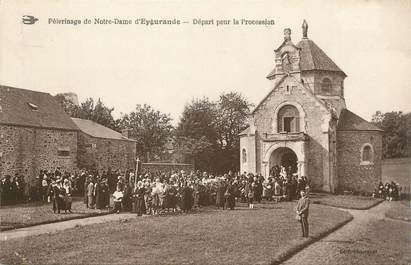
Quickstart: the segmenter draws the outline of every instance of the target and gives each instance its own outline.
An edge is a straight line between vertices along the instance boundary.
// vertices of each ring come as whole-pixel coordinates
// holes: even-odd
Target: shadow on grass
[[[283,262],[287,260],[308,246],[325,237],[331,233],[337,230],[354,219],[351,215],[351,217],[339,223],[338,223],[333,227],[328,230],[327,230],[303,240],[299,241],[293,246],[277,254],[272,260],[270,264],[273,265],[281,264]]]
[[[366,210],[370,209],[375,206],[384,201],[383,199],[368,197],[352,195],[338,195],[323,193],[314,193],[310,195],[310,199],[313,204],[320,204],[324,205],[343,209]]]
[[[36,226],[40,225],[49,224],[67,221],[78,219],[82,219],[92,217],[107,215],[113,213],[111,212],[97,212],[95,213],[89,213],[82,215],[71,216],[67,216],[67,218],[58,219],[41,221],[40,222],[26,223],[19,223],[1,222],[0,227],[0,231],[5,231]]]

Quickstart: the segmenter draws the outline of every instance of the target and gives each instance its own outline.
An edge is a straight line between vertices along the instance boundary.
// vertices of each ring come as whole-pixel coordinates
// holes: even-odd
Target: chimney
[[[79,106],[79,103],[77,94],[72,92],[68,92],[66,93],[62,93],[62,94],[65,98],[67,100],[73,103],[74,105]]]
[[[124,129],[122,129],[121,134],[124,136],[122,137],[129,138],[129,133],[130,129],[128,128]]]

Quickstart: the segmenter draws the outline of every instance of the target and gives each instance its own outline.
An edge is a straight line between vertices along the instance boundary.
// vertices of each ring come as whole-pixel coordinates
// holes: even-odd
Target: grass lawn
[[[89,226],[82,226],[56,233],[2,242],[0,249],[0,263],[9,264],[116,264],[269,264],[275,256],[302,244],[307,240],[300,237],[300,225],[294,219],[294,209],[295,203],[279,203],[277,204],[260,204],[257,209],[250,210],[243,205],[232,211],[215,210],[214,208],[205,208],[198,213],[185,215],[139,217],[128,222],[114,222]],[[347,212],[321,205],[313,205],[310,209],[310,235],[317,236],[352,218]]]
[[[411,229],[411,224],[406,222],[397,221],[386,219],[378,219],[367,224],[367,236],[359,235],[357,239],[343,244],[339,244],[335,243],[338,250],[339,255],[332,255],[332,264],[344,265],[361,264],[378,264],[382,265],[389,264],[396,264],[400,265],[411,264],[411,254],[410,250],[411,246],[411,238],[409,232]]]
[[[18,205],[12,206],[5,206],[0,209],[0,230],[5,230],[13,228],[18,228],[27,226],[31,226],[37,224],[67,220],[75,218],[92,216],[97,214],[106,213],[107,211],[98,210],[90,209],[86,208],[82,201],[77,199],[73,201],[72,205],[72,209],[73,213],[69,213],[65,214],[63,210],[60,214],[54,214],[52,210],[52,206],[50,203],[46,204],[37,203],[37,204]]]
[[[411,222],[411,206],[410,201],[392,201],[394,202],[390,202],[391,206],[390,210],[387,211],[385,215],[390,218],[400,220]]]
[[[411,185],[411,158],[397,158],[395,159],[387,159],[382,161],[382,179],[383,183],[388,182],[394,181],[400,184],[403,188],[403,193],[410,193]]]
[[[341,208],[362,210],[371,208],[384,200],[380,199],[369,197],[350,195],[335,195],[323,193],[314,193],[309,195],[312,203],[317,204],[321,204]]]

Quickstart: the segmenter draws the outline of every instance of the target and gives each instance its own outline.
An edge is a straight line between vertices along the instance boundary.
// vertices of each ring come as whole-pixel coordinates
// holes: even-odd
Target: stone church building
[[[308,36],[308,24],[304,21],[302,38],[296,45],[291,39],[291,29],[284,29],[284,41],[275,51],[275,67],[267,77],[272,83],[272,88],[266,97],[258,104],[249,117],[249,127],[240,134],[240,164],[241,172],[261,173],[267,178],[270,174],[270,169],[276,165],[282,165],[290,168],[300,176],[307,176],[311,182],[313,189],[329,192],[346,191],[344,190],[370,192],[374,190],[381,178],[382,140],[382,130],[347,109],[344,97],[344,80],[347,76]]]

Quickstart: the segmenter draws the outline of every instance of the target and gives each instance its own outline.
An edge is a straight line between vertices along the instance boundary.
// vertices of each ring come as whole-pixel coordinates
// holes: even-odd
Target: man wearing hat
[[[301,224],[302,232],[302,236],[304,237],[308,237],[309,231],[308,221],[309,207],[310,202],[306,193],[305,190],[301,190],[300,193],[301,197],[298,201],[297,203],[296,210],[297,216],[299,216],[299,220]]]
[[[56,213],[57,209],[57,205],[56,194],[55,195],[56,189],[56,184],[55,180],[52,180],[48,188],[47,194],[48,196],[48,201],[51,202],[52,202],[52,208],[54,213]]]

